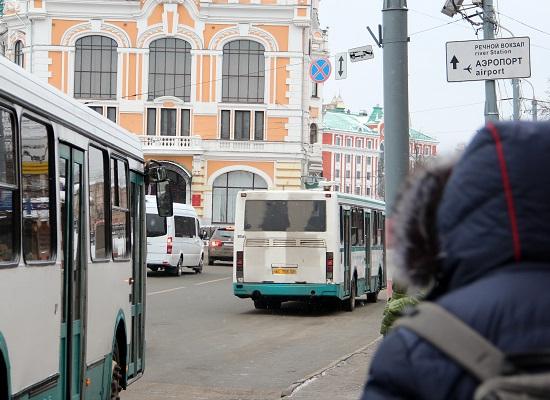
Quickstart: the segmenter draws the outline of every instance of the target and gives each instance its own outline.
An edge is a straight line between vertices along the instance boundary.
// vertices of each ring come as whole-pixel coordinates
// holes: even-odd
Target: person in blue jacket
[[[434,202],[433,213],[426,212],[416,220],[425,230],[398,225],[408,207],[396,210],[395,236],[400,229],[403,242],[395,241],[404,262],[401,278],[418,287],[431,288],[426,298],[437,303],[466,323],[507,354],[534,353],[550,349],[550,123],[515,122],[490,124],[478,132],[452,170],[448,179],[439,180],[427,189],[428,196],[417,196],[421,209],[430,210],[421,203]],[[403,327],[392,330],[382,342],[371,364],[362,400],[392,399],[427,399],[431,400],[470,399],[479,383],[457,364],[411,331]],[[439,193],[441,198],[434,201],[433,196]]]

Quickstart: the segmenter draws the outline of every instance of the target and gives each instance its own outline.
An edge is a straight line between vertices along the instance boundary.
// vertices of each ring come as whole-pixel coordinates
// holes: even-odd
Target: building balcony
[[[139,136],[145,154],[154,155],[199,155],[207,153],[222,155],[225,153],[241,153],[244,157],[265,158],[292,158],[294,159],[303,157],[314,158],[321,160],[321,146],[316,144],[312,145],[298,142],[247,141],[229,140],[205,140],[198,136]]]

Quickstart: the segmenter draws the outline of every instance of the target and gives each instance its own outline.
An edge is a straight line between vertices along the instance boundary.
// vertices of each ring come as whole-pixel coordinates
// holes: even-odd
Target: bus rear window
[[[166,218],[160,216],[155,214],[151,214],[147,213],[146,216],[146,233],[147,237],[156,237],[163,236],[167,234],[167,227]]]
[[[247,200],[245,204],[245,218],[244,227],[246,231],[267,231],[300,232],[322,232],[326,231],[326,202],[322,200]]]

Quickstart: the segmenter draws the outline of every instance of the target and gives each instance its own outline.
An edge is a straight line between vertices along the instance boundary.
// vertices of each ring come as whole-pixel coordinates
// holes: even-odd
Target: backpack
[[[437,304],[429,302],[422,302],[396,321],[395,327],[405,327],[414,332],[419,336],[430,343],[480,381],[473,398],[475,400],[535,400],[550,399],[550,353],[545,352],[514,356],[505,354],[458,318]]]

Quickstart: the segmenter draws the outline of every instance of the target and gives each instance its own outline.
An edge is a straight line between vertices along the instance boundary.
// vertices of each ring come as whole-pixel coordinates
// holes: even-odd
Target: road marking
[[[208,281],[203,282],[199,283],[194,284],[197,286],[198,286],[206,284],[211,283],[222,281],[230,279],[232,279],[232,277],[226,277],[224,278]]]
[[[181,286],[183,287],[179,287],[168,289],[155,292],[148,293],[147,295],[150,296],[160,294],[167,293],[183,289],[187,288],[185,287]]]

